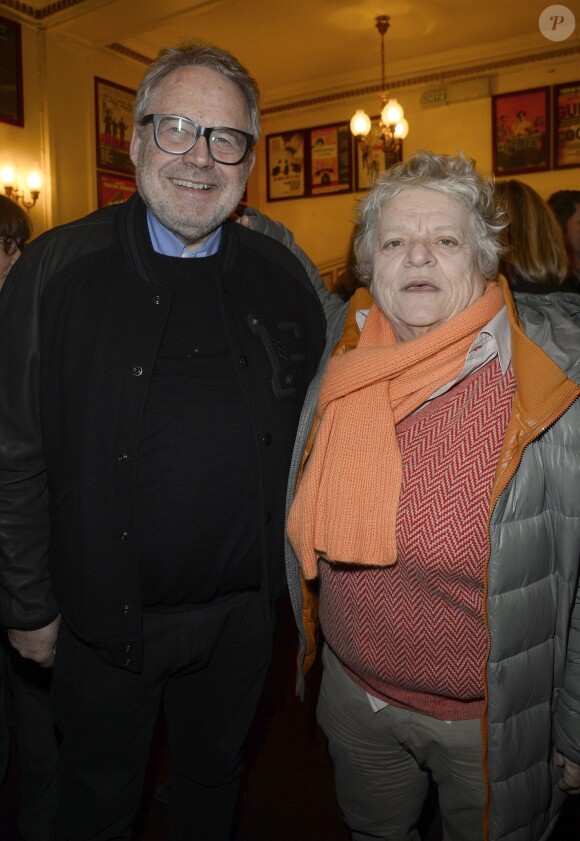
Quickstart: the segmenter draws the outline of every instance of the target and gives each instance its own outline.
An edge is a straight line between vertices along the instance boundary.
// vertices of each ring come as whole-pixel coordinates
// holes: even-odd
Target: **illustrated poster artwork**
[[[133,108],[135,97],[135,91],[95,77],[95,90],[97,133],[97,167],[118,172],[133,174],[134,168],[129,155],[129,149],[133,125]]]
[[[503,175],[544,170],[550,167],[550,134],[549,87],[530,90],[492,97],[494,170],[496,175]]]
[[[289,132],[281,134],[269,135],[267,141],[268,191],[268,201],[283,199],[300,198],[305,196],[304,152],[304,132]]]
[[[554,164],[555,168],[574,167],[580,166],[580,81],[555,86],[554,91],[554,131],[555,145]]]
[[[314,128],[310,130],[310,194],[313,196],[350,191],[352,186],[351,171],[351,134],[348,123]]]

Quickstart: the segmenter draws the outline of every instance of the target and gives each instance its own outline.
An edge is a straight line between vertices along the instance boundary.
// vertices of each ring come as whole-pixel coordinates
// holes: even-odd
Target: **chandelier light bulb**
[[[395,138],[403,140],[407,137],[409,130],[409,123],[404,117],[395,127],[394,132]]]
[[[369,133],[371,129],[371,120],[370,118],[363,109],[357,109],[350,122],[350,129],[353,135],[357,137],[366,137]]]
[[[402,107],[396,99],[390,99],[383,108],[381,114],[381,118],[384,124],[389,126],[398,124],[404,119],[404,112]]]

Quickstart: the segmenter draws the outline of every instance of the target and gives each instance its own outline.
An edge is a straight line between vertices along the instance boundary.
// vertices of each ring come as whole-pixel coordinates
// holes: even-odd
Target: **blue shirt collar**
[[[166,256],[184,258],[198,258],[212,256],[218,252],[221,240],[222,226],[218,228],[209,236],[207,240],[198,247],[188,248],[169,230],[165,227],[151,211],[147,208],[147,221],[149,233],[154,251]]]

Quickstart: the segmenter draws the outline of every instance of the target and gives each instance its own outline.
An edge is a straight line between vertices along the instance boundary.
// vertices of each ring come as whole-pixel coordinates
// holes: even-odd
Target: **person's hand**
[[[231,214],[230,219],[242,225],[243,226],[253,230],[255,227],[256,222],[255,218],[246,213],[246,209],[242,206],[243,207],[239,207]]]
[[[568,793],[573,795],[580,794],[580,765],[570,760],[554,748],[553,753],[552,760],[555,765],[564,769],[562,778],[559,781],[559,787]]]
[[[60,621],[60,615],[48,625],[34,631],[25,631],[14,629],[8,629],[8,638],[10,643],[19,653],[22,657],[37,662],[40,666],[48,668],[54,665],[57,638]]]

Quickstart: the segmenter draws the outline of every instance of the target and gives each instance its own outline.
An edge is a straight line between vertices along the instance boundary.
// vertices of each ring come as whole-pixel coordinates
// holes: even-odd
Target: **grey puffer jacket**
[[[482,720],[484,769],[488,798],[482,821],[482,839],[489,841],[545,841],[553,830],[566,795],[557,786],[562,771],[551,763],[552,746],[580,765],[580,399],[580,294],[529,295],[518,294],[507,303],[510,320],[513,368],[516,380],[516,396],[498,464],[490,509],[490,550],[485,583],[485,622],[488,644],[485,678],[486,711]],[[301,643],[300,664],[313,655],[305,649],[314,638],[315,596],[301,578],[297,560],[288,542],[286,552],[287,576]],[[319,370],[306,398],[292,463],[287,508],[291,505],[315,410],[322,374]],[[334,319],[334,330],[322,366],[341,337],[345,312]],[[298,692],[303,690],[303,674],[299,669]]]

